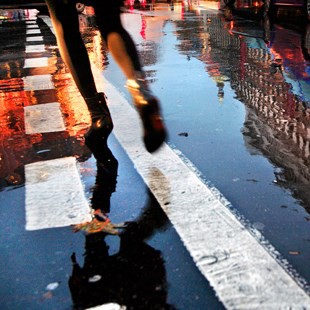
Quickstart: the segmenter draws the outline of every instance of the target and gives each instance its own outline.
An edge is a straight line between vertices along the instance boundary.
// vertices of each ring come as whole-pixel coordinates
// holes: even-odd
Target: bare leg
[[[108,47],[113,57],[122,70],[127,79],[135,79],[136,77],[136,71],[132,62],[132,61],[127,52],[125,44],[120,34],[113,32],[108,35],[107,40]]]
[[[129,79],[135,79],[135,72],[141,72],[142,68],[135,44],[127,31],[123,28],[120,17],[120,6],[121,1],[117,0],[107,0],[105,1],[94,1],[94,6],[97,24],[103,38],[107,44],[107,46],[113,57],[125,75]]]
[[[104,1],[93,1],[97,23],[102,36],[115,60],[124,73],[127,78],[126,85],[133,98],[134,103],[140,115],[143,124],[144,132],[144,143],[146,148],[149,152],[153,152],[157,150],[166,138],[166,131],[161,117],[159,101],[152,93],[149,89],[143,73],[142,68],[136,47],[132,39],[128,33],[123,27],[120,16],[120,10],[121,0],[106,0]]]

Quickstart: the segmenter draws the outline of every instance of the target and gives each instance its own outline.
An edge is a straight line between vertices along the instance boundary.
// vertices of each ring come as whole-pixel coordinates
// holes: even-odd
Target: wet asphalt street
[[[0,11],[2,15],[0,30],[1,49],[0,64],[0,120],[2,129],[0,151],[0,202],[1,252],[0,291],[1,309],[69,309],[75,306],[82,309],[111,302],[127,305],[128,309],[238,309],[219,281],[213,282],[215,269],[206,270],[203,263],[197,267],[193,261],[204,249],[189,253],[189,240],[200,239],[202,233],[174,217],[173,209],[163,208],[158,189],[145,181],[144,174],[125,141],[119,139],[118,128],[108,141],[112,153],[113,173],[98,168],[90,150],[85,146],[83,136],[87,129],[89,119],[84,103],[61,59],[46,17],[37,17],[34,11]],[[172,6],[165,3],[140,11],[130,10],[122,17],[139,49],[151,87],[161,100],[163,113],[169,133],[168,146],[188,164],[209,188],[217,188],[219,197],[225,197],[229,202],[226,206],[290,275],[294,282],[309,294],[310,222],[309,160],[310,154],[310,113],[309,27],[302,25],[293,29],[280,21],[275,23],[266,18],[249,19],[226,10],[218,12],[217,3],[196,2],[192,6],[179,2]],[[95,207],[105,205],[113,222],[134,222],[122,237],[98,235],[87,237],[80,233],[72,233],[70,225],[56,224],[49,228],[35,228],[38,223],[52,222],[54,209],[48,203],[68,207],[74,198],[72,193],[59,195],[60,200],[49,184],[44,191],[53,193],[54,201],[40,198],[40,183],[35,181],[31,197],[26,175],[35,164],[75,157],[83,196],[80,200]],[[95,28],[91,10],[87,8],[87,15],[80,15],[81,29],[91,58],[114,91],[108,96],[112,102],[114,92],[120,93],[127,101],[131,100],[124,87],[124,78],[104,47]],[[43,117],[34,107],[59,102],[65,126],[57,124],[54,132],[33,130],[39,123],[46,124],[48,113],[56,113],[53,104]],[[44,210],[35,224],[31,223],[29,215],[35,208]],[[197,205],[189,203],[181,217],[190,219]],[[111,105],[114,123],[121,117]],[[213,257],[219,262],[222,256],[214,248]],[[66,172],[61,182],[66,193]],[[250,294],[251,290],[244,284],[243,289]],[[40,81],[34,81],[33,76],[41,76]],[[45,181],[45,174],[40,172],[40,179]],[[188,240],[185,230],[193,236]],[[231,281],[229,275],[222,282]],[[240,283],[244,280],[240,271]]]

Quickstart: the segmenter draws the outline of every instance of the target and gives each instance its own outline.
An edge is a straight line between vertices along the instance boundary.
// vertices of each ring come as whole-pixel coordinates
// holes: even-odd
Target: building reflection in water
[[[309,65],[302,49],[309,45],[307,38],[302,39],[297,36],[289,36],[290,30],[276,28],[270,29],[270,23],[268,19],[262,20],[260,30],[261,38],[239,35],[251,30],[235,22],[231,14],[214,14],[203,10],[199,11],[192,10],[182,21],[175,21],[177,28],[176,32],[179,41],[178,50],[189,57],[195,57],[205,62],[207,72],[214,80],[218,88],[219,101],[224,95],[224,84],[229,82],[236,94],[238,99],[246,105],[246,118],[244,124],[243,133],[245,144],[250,153],[260,153],[265,156],[276,166],[275,173],[277,184],[290,190],[293,194],[310,213],[310,198],[309,186],[310,180],[310,86]]]
[[[305,60],[302,58],[301,43],[293,48],[283,46],[288,37],[277,32],[270,48],[264,49],[250,46],[245,44],[244,51],[246,55],[247,68],[241,80],[240,74],[232,75],[231,84],[239,98],[246,104],[247,112],[243,131],[246,144],[250,149],[256,148],[276,165],[275,175],[277,184],[291,190],[295,198],[299,199],[309,213],[310,199],[309,187],[310,179],[310,124],[309,120],[310,112],[309,98],[310,92],[310,78],[306,70]],[[295,89],[295,84],[302,84],[306,87]],[[291,61],[295,62],[291,67],[287,67]]]

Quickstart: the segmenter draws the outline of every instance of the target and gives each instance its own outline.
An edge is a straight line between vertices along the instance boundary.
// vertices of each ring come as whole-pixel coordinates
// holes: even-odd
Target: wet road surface
[[[139,47],[152,88],[162,101],[164,116],[170,133],[169,146],[178,150],[195,165],[206,182],[216,187],[231,203],[231,210],[252,230],[260,233],[281,253],[279,259],[284,264],[289,263],[288,269],[299,272],[296,279],[309,281],[310,273],[307,263],[310,257],[309,242],[309,69],[304,53],[304,35],[277,25],[268,26],[268,19],[259,23],[235,17],[233,21],[225,18],[215,10],[205,10],[202,5],[193,7],[175,5],[174,9],[161,5],[153,11],[133,12],[123,17]],[[3,126],[1,156],[1,226],[5,237],[1,243],[3,264],[8,267],[1,274],[3,284],[1,291],[6,308],[69,308],[72,303],[67,283],[70,279],[72,292],[83,287],[83,294],[89,295],[89,285],[78,285],[82,277],[98,282],[94,276],[110,270],[109,284],[100,282],[99,290],[120,287],[128,281],[126,274],[120,279],[115,279],[114,267],[123,270],[147,269],[144,261],[151,260],[160,274],[151,284],[159,291],[158,303],[172,304],[178,309],[218,309],[222,307],[201,274],[197,270],[175,231],[150,194],[115,138],[110,138],[110,147],[119,164],[116,193],[111,185],[98,196],[111,197],[111,219],[117,221],[138,219],[143,209],[157,223],[138,220],[140,227],[156,226],[160,230],[155,233],[145,230],[153,236],[148,241],[134,244],[130,238],[124,241],[123,251],[118,252],[119,245],[115,238],[107,237],[106,241],[110,248],[108,254],[105,243],[92,238],[86,238],[86,257],[84,255],[85,236],[71,233],[69,227],[25,232],[25,209],[24,166],[31,163],[71,156],[76,157],[80,164],[80,171],[87,199],[91,198],[96,177],[96,163],[83,143],[83,135],[87,128],[88,117],[81,99],[76,93],[74,85],[60,59],[54,38],[45,24],[38,20],[47,51],[33,50],[29,52],[35,58],[42,58],[43,66],[24,64],[26,25],[17,18],[14,22],[3,23],[1,38],[5,43],[1,58],[1,99],[3,108],[1,120]],[[66,132],[60,128],[58,133],[32,133],[25,136],[23,115],[25,107],[47,102],[60,102],[65,115]],[[83,27],[84,35],[92,59],[104,72],[105,77],[125,96],[129,98],[123,87],[124,80],[113,61],[105,56],[100,58],[100,43],[97,32],[91,27]],[[51,74],[56,88],[47,90],[28,90],[25,76]],[[143,293],[144,280],[139,279],[136,292],[130,291],[112,298],[128,302],[139,291],[139,301],[149,302],[147,288]],[[71,269],[70,258],[73,252],[84,269]],[[89,25],[93,18],[80,16],[82,25]],[[128,247],[144,254],[143,259],[132,254]],[[93,259],[94,255],[102,257],[99,262]],[[44,62],[43,57],[49,57],[48,66]],[[97,300],[94,288],[92,301]]]
[[[227,19],[216,11],[192,10],[181,7],[179,12],[182,17],[175,20],[171,17],[163,23],[162,32],[154,34],[151,28],[149,41],[143,41],[137,31],[135,39],[141,41],[140,45],[141,53],[146,55],[147,67],[154,90],[161,98],[170,135],[169,144],[181,151],[194,164],[207,180],[220,190],[238,212],[258,228],[269,241],[277,247],[286,259],[299,265],[298,269],[309,280],[310,271],[305,262],[309,257],[309,77],[309,56],[305,50],[307,44],[305,31],[300,33],[267,20],[246,20],[236,15],[233,20]],[[106,77],[111,80],[115,67],[108,67]],[[117,83],[118,75],[112,83]]]

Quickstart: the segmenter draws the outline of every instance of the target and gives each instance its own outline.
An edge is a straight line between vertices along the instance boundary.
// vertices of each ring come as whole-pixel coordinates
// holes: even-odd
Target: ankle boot
[[[86,138],[107,138],[113,129],[113,124],[112,120],[106,101],[104,93],[99,93],[95,96],[90,98],[85,98],[86,103],[91,117],[91,125],[89,131],[85,135]]]
[[[144,130],[144,135],[143,139],[147,151],[151,153],[157,150],[165,140],[167,135],[166,131],[161,115],[160,111],[160,107],[158,99],[153,95],[151,91],[148,87],[145,79],[141,78],[137,78],[136,80],[127,80],[126,86],[130,93],[133,99],[134,104],[138,111],[143,124]]]

